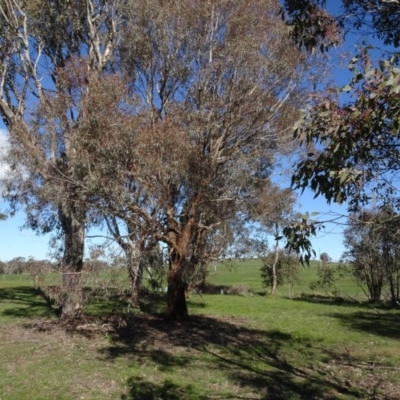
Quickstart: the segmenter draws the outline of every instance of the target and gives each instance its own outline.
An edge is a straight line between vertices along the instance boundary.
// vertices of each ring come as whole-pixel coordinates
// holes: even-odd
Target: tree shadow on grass
[[[202,316],[194,316],[184,323],[172,322],[149,316],[134,317],[134,323],[117,330],[110,346],[100,351],[106,359],[114,359],[121,356],[130,358],[137,366],[145,365],[155,370],[172,374],[177,378],[164,384],[158,380],[163,378],[156,374],[152,380],[134,376],[128,381],[128,394],[124,394],[120,399],[191,399],[224,398],[239,399],[254,398],[270,400],[304,399],[316,399],[333,400],[343,394],[366,399],[364,388],[350,385],[336,375],[327,365],[336,356],[331,353],[323,359],[321,350],[312,340],[295,338],[291,334],[275,330],[258,330],[239,325],[234,318],[214,318]],[[207,375],[230,382],[231,390],[227,390],[207,381]],[[196,370],[193,376],[184,371]],[[182,373],[186,375],[182,384]]]
[[[358,311],[360,312],[348,313],[350,314],[332,313],[328,316],[339,320],[345,326],[355,330],[389,338],[398,339],[400,340],[400,312],[383,313],[370,311],[368,312]]]
[[[155,316],[161,317],[165,311],[166,298],[166,294],[162,292],[151,292],[146,295],[141,296],[140,303],[140,310],[141,312]]]
[[[0,310],[0,315],[15,317],[19,318],[22,317],[28,318],[42,316],[54,316],[54,310],[41,293],[40,291],[32,287],[26,286],[19,286],[21,287],[3,288],[0,289],[0,305],[3,310]]]
[[[331,305],[335,306],[350,307],[355,307],[369,309],[378,309],[387,310],[393,307],[391,304],[386,302],[378,302],[372,303],[368,301],[359,301],[356,299],[341,297],[319,295],[309,294],[303,294],[298,297],[292,298],[291,300],[299,302],[305,302],[315,304]]]
[[[389,338],[400,339],[400,311],[389,311],[393,309],[393,303],[384,302],[372,303],[367,301],[363,302],[359,302],[355,300],[342,298],[316,295],[302,295],[301,297],[293,299],[295,301],[300,301],[318,304],[341,306],[362,309],[366,311],[358,311],[350,313],[329,313],[328,316],[339,320],[344,325],[352,329]]]
[[[190,306],[190,308],[191,310],[196,309],[204,309],[208,307],[208,304],[204,302],[193,302],[189,300],[188,303]]]
[[[120,314],[126,311],[128,307],[128,302],[126,296],[119,294],[116,290],[114,294],[109,288],[107,292],[103,293],[99,290],[94,291],[90,288],[84,288],[84,293],[87,297],[85,308],[85,315],[89,316],[98,317],[103,317],[116,314]]]
[[[183,399],[192,400],[207,400],[208,397],[199,393],[195,386],[191,385],[180,386],[169,380],[165,380],[162,384],[157,384],[146,381],[141,378],[131,377],[128,382],[129,393],[121,395],[121,400],[160,400],[158,399],[167,400],[179,400]]]

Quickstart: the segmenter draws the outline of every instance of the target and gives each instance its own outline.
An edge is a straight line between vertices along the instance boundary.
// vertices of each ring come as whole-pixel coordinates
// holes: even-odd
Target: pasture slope
[[[57,323],[52,310],[25,276],[0,276],[0,400],[43,400],[102,399],[137,400],[271,399],[283,400],[318,399],[354,399],[395,400],[400,398],[400,312],[381,305],[368,305],[348,276],[337,283],[342,299],[332,298],[323,293],[316,295],[310,291],[309,284],[315,278],[315,266],[303,268],[300,284],[292,288],[293,299],[287,298],[288,286],[282,287],[273,298],[263,295],[259,275],[259,262],[253,261],[237,261],[233,266],[219,265],[210,271],[210,282],[218,287],[245,286],[252,290],[237,290],[248,295],[192,294],[189,301],[190,321],[169,323],[162,318],[163,297],[156,293],[143,302],[141,311],[127,313],[125,304],[117,299],[111,301],[99,300],[88,307],[88,317],[75,326],[67,326]]]

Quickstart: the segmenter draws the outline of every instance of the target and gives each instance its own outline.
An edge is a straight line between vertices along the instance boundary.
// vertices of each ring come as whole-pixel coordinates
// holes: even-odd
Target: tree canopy
[[[309,82],[319,74],[309,74],[318,70],[318,58],[298,48],[289,37],[287,27],[277,14],[279,4],[278,0],[243,1],[147,1],[93,0],[60,2],[47,0],[35,1],[0,0],[1,51],[0,113],[10,133],[10,148],[6,156],[12,172],[6,181],[5,196],[15,210],[22,206],[27,213],[27,225],[40,233],[54,232],[58,243],[63,283],[59,303],[64,318],[79,317],[84,303],[79,280],[83,270],[85,235],[90,226],[105,222],[117,242],[126,254],[132,287],[136,285],[145,251],[163,243],[168,255],[168,310],[171,318],[185,317],[187,313],[184,293],[199,269],[203,271],[208,260],[214,258],[231,239],[233,229],[240,229],[244,202],[257,196],[260,186],[268,184],[276,156],[292,147],[290,130],[299,115],[299,109]]]
[[[292,180],[293,185],[298,188],[310,187],[317,195],[322,194],[327,200],[341,203],[347,200],[350,211],[357,211],[363,206],[373,201],[377,204],[391,205],[397,209],[400,204],[396,184],[399,165],[400,102],[399,98],[400,88],[400,70],[396,65],[396,58],[380,61],[379,66],[373,65],[366,51],[352,59],[349,67],[354,76],[350,84],[334,92],[315,97],[312,101],[309,110],[304,116],[295,134],[310,150],[305,160],[299,163]],[[343,105],[339,95],[344,92],[352,99]]]

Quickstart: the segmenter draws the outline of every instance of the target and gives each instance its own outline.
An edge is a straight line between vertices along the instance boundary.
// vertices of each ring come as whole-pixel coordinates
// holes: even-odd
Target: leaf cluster
[[[396,59],[382,60],[377,67],[372,64],[366,52],[354,58],[349,66],[354,75],[350,84],[343,87],[340,91],[348,93],[353,97],[354,101],[341,105],[338,97],[329,95],[314,98],[308,112],[295,132],[295,137],[313,150],[298,164],[296,171],[292,178],[292,183],[295,188],[311,188],[317,197],[320,193],[330,202],[342,203],[348,200],[350,211],[356,211],[373,199],[377,203],[392,203],[397,207],[396,189],[390,182],[399,170],[399,153],[400,103],[399,99],[400,87],[400,71],[396,66]]]
[[[364,34],[365,39],[369,35],[377,37],[383,41],[385,45],[390,45],[396,47],[400,46],[400,30],[398,22],[400,14],[400,4],[395,0],[384,1],[378,0],[342,0],[338,5],[336,15],[330,13],[327,4],[327,0],[285,0],[281,9],[280,13],[290,28],[290,32],[293,39],[300,47],[304,47],[309,51],[314,51],[317,47],[323,52],[339,44],[345,35],[353,31]]]

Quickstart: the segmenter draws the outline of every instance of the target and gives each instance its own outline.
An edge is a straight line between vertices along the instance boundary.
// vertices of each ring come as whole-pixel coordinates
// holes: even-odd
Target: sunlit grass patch
[[[109,291],[107,297],[96,295],[86,309],[88,318],[70,327],[57,325],[53,309],[29,282],[17,276],[0,286],[0,377],[0,396],[1,400],[30,399],[189,399],[193,400],[214,399],[345,399],[396,400],[400,391],[400,311],[355,300],[350,297],[337,298],[314,294],[304,286],[301,295],[288,299],[284,290],[273,297],[258,294],[256,289],[252,295],[204,294],[191,293],[188,303],[191,319],[183,322],[164,321],[162,312],[165,308],[165,292],[156,292],[142,299],[140,310],[128,308],[126,299],[118,292]],[[216,286],[252,285],[242,270],[240,280],[235,271],[221,268]],[[249,265],[252,280],[258,276],[258,264],[253,260]],[[306,272],[313,279],[311,266]]]

